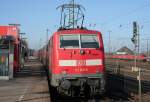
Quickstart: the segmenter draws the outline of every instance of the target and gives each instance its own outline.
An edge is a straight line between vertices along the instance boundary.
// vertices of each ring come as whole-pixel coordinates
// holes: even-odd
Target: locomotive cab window
[[[60,35],[60,48],[79,48],[79,36],[77,35]]]
[[[99,48],[99,43],[97,35],[81,35],[81,48]]]
[[[75,35],[60,35],[60,48],[99,48],[99,43],[98,36],[93,34],[94,35],[90,34],[75,34],[77,35],[73,34]]]

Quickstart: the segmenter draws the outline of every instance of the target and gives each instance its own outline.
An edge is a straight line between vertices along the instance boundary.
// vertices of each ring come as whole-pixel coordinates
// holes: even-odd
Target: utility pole
[[[39,44],[39,49],[41,49],[42,45],[42,39],[40,37]]]
[[[148,48],[149,44],[149,39],[147,39],[147,56],[149,59],[149,46]]]
[[[139,102],[142,102],[141,91],[141,68],[137,68],[137,56],[139,53],[139,40],[140,42],[139,38],[140,40],[139,33],[139,24],[138,26],[137,22],[133,22],[133,38],[132,36],[131,40],[133,43],[135,47],[134,52],[134,57],[135,55],[134,60],[134,68],[137,69],[138,69],[138,78],[137,76],[139,86],[138,89],[139,98]]]
[[[138,24],[137,25],[137,33],[138,45],[137,43],[138,54],[140,54],[140,36],[139,32],[140,28]]]
[[[108,44],[109,48],[109,55],[111,52],[111,42],[110,35],[111,31],[108,31],[109,36],[109,40]]]
[[[149,58],[149,41],[150,39],[144,39],[142,40],[146,40],[147,45],[146,50],[147,48],[147,58]]]
[[[139,66],[139,72],[138,70],[139,74],[138,72],[139,76],[138,74],[139,86],[139,90],[138,88],[139,92],[139,102],[142,102],[142,98],[141,85],[141,68]],[[138,56],[140,53],[140,34],[139,29],[140,29],[139,25],[137,25],[137,29],[138,33],[137,31],[138,41],[138,46],[137,44],[138,52]]]
[[[48,32],[49,34],[49,29],[46,29],[46,43],[47,45],[49,39]]]
[[[147,56],[149,59],[149,41],[150,39],[147,39]]]

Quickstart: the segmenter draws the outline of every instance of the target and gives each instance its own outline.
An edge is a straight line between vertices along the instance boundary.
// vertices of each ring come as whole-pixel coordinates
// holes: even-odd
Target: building
[[[114,53],[114,54],[121,55],[133,55],[134,53],[132,50],[125,46],[121,48]]]

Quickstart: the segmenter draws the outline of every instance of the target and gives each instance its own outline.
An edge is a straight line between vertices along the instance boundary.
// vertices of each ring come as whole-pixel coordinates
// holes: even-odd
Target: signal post
[[[135,48],[134,51],[134,57],[135,55],[134,60],[134,68],[132,68],[132,71],[137,71],[138,73],[137,79],[139,84],[138,90],[139,98],[139,102],[142,102],[142,98],[141,93],[142,95],[141,90],[141,68],[138,68],[137,65],[137,56],[139,53],[139,44],[140,46],[139,42],[140,44],[139,30],[139,24],[138,26],[137,22],[133,22],[133,38],[132,36],[131,40],[133,43]]]

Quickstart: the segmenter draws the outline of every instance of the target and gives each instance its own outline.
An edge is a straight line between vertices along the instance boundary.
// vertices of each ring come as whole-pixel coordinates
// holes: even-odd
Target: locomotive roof
[[[80,29],[68,29],[66,30],[59,30],[55,33],[61,34],[65,34],[70,33],[68,34],[73,33],[90,33],[88,34],[92,33],[90,34],[97,33],[101,33],[98,31],[94,30]]]

